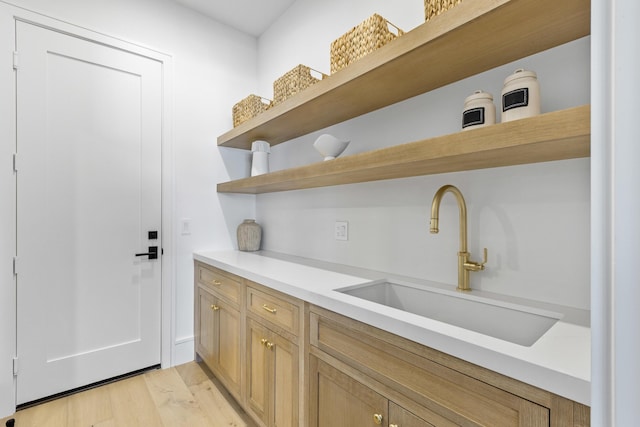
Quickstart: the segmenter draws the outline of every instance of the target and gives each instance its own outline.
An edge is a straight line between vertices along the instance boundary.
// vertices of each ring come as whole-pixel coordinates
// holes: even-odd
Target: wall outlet
[[[344,221],[336,221],[335,224],[335,230],[334,235],[336,240],[348,241],[348,222]]]

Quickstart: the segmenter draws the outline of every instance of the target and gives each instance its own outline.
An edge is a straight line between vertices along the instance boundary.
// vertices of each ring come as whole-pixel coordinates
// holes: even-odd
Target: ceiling
[[[206,15],[222,23],[254,36],[259,36],[296,0],[228,0],[224,1],[218,0],[174,0],[177,2]]]

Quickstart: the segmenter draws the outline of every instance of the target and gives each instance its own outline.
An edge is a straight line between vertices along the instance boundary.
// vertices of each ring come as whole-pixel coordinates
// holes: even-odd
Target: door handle
[[[136,257],[143,256],[148,256],[149,261],[150,260],[159,258],[158,257],[158,247],[156,246],[149,246],[148,248],[148,252],[146,253],[139,253],[135,254]]]

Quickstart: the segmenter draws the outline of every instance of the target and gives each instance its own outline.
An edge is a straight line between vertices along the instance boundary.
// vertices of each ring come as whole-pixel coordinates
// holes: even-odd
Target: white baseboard
[[[173,351],[172,365],[175,366],[179,365],[193,361],[195,357],[194,338],[193,336],[178,339],[175,341]]]

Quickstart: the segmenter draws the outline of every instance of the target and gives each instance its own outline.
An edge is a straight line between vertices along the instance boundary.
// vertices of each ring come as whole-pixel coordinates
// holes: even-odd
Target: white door
[[[147,253],[149,245],[161,248],[161,64],[154,60],[87,40],[19,21],[16,25],[18,59],[17,80],[17,165],[18,343],[17,404],[25,403],[160,363],[161,256],[154,260],[136,253]],[[157,239],[150,239],[148,231],[157,231]]]

